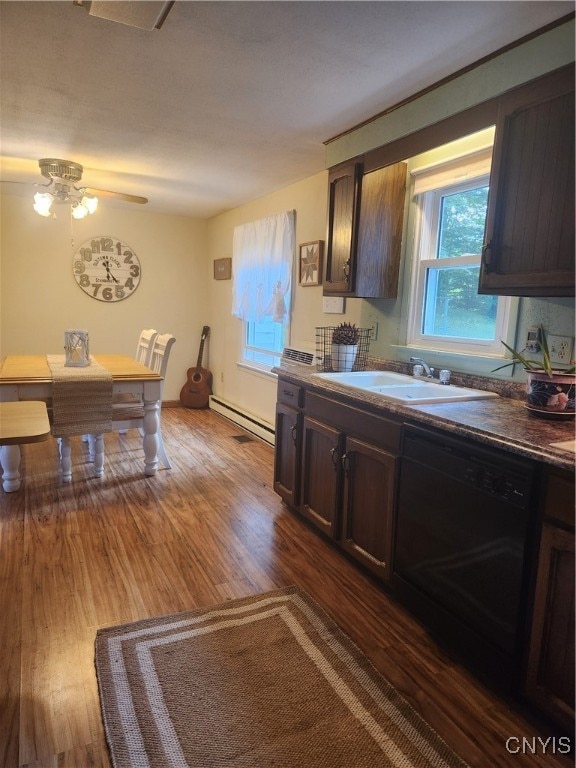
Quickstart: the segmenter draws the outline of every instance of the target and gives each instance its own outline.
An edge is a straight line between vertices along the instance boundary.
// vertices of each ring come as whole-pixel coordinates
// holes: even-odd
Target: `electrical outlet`
[[[574,342],[574,338],[569,336],[552,335],[548,334],[547,338],[551,363],[569,364],[572,360],[572,354]]]
[[[373,341],[377,340],[378,336],[378,322],[374,321],[372,323],[370,327],[370,339]]]

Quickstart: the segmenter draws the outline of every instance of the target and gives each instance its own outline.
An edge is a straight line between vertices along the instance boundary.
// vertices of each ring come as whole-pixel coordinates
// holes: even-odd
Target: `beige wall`
[[[59,207],[56,219],[39,217],[32,209],[32,196],[3,195],[0,201],[1,228],[0,253],[0,355],[56,353],[63,349],[64,330],[68,328],[84,328],[89,331],[91,352],[96,355],[99,351],[133,354],[138,336],[143,327],[153,327],[176,336],[164,389],[164,400],[177,400],[182,386],[186,380],[186,369],[196,361],[201,328],[208,314],[209,300],[206,289],[207,222],[182,217],[147,213],[134,206],[113,207],[103,201],[95,215],[73,223],[73,234],[76,248],[93,236],[109,235],[121,239],[131,245],[142,263],[142,280],[135,293],[124,301],[107,304],[88,297],[76,284],[72,271],[71,224],[67,206]]]
[[[231,315],[231,281],[217,281],[212,279],[212,259],[232,256],[232,241],[234,226],[292,209],[296,210],[296,244],[317,240],[325,240],[327,209],[327,172],[322,172],[307,179],[214,218],[209,223],[210,282],[211,312],[210,361],[214,379],[214,393],[237,407],[273,424],[276,395],[276,379],[238,366],[240,357],[242,322]],[[359,302],[348,302],[346,315],[327,315],[322,312],[322,286],[298,287],[296,259],[293,274],[293,310],[290,345],[299,348],[315,350],[315,327],[329,325],[347,320],[357,322],[360,310]]]

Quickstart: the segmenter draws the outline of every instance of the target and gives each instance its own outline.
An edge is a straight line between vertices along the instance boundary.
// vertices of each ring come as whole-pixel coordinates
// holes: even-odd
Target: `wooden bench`
[[[50,426],[46,404],[40,401],[13,401],[9,402],[0,402],[0,464],[3,469],[2,485],[5,492],[12,492],[20,489],[20,474],[19,470],[21,454],[20,449],[21,444],[33,443],[46,440],[50,435]]]

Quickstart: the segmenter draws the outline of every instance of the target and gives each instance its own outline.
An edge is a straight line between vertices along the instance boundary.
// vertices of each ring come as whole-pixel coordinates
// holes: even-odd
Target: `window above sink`
[[[409,306],[407,345],[418,348],[451,351],[474,355],[500,355],[502,351],[500,339],[508,337],[511,303],[509,298],[478,294],[478,286],[483,246],[494,132],[492,127],[408,160],[411,182],[408,227],[413,236],[406,240],[406,257],[411,267],[411,278],[406,288]]]

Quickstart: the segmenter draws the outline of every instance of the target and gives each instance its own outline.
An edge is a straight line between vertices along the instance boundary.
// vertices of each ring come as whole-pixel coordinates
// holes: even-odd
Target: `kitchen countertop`
[[[323,393],[351,405],[362,406],[375,413],[395,415],[408,422],[444,429],[448,432],[475,440],[519,455],[574,472],[575,451],[552,446],[552,443],[574,441],[575,427],[574,419],[563,420],[545,419],[534,416],[525,408],[523,400],[501,397],[481,400],[408,406],[387,401],[372,393],[352,389],[315,376],[316,369],[296,364],[283,364],[272,371],[293,383],[303,385],[319,394]]]

